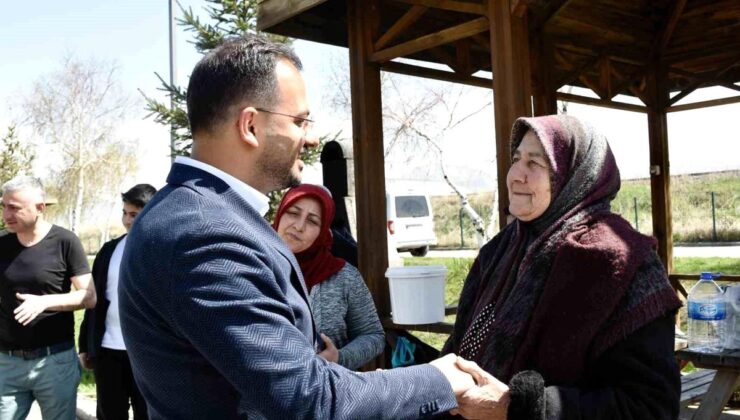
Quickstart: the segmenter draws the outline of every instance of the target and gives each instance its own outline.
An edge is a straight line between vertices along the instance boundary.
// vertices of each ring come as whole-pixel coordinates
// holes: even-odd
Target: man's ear
[[[255,135],[255,118],[258,112],[254,107],[245,107],[239,112],[238,129],[240,139],[255,148],[259,146],[259,142]]]
[[[37,211],[41,213],[43,213],[45,212],[46,204],[44,203],[37,203],[36,206]]]

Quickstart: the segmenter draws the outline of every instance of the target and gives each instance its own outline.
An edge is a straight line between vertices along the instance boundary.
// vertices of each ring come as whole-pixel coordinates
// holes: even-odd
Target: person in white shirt
[[[134,380],[120,325],[118,298],[118,282],[121,260],[126,242],[126,234],[104,244],[95,259],[92,270],[99,304],[93,309],[86,310],[80,331],[79,342],[79,357],[83,368],[94,370],[97,394],[97,418],[102,420],[121,419],[128,419],[129,403],[133,409],[134,419],[147,419],[146,404]],[[150,184],[138,184],[122,195],[123,206],[122,213],[122,223],[128,233],[136,217],[157,191]]]

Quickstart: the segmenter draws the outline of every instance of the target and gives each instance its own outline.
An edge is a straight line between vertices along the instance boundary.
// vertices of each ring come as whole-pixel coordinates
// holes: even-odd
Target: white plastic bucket
[[[386,277],[388,277],[391,302],[392,319],[395,324],[410,325],[428,324],[442,322],[445,315],[445,283],[447,267],[439,265],[433,266],[423,266],[391,267],[386,270]]]

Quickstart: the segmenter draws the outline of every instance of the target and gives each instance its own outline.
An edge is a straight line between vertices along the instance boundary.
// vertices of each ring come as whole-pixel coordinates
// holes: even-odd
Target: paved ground
[[[96,400],[82,396],[78,396],[77,407],[77,419],[82,420],[95,420],[96,408]],[[39,407],[35,402],[26,420],[43,420]]]

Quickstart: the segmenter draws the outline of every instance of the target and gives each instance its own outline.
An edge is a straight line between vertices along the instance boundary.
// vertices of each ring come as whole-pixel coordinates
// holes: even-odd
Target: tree
[[[473,222],[480,247],[491,237],[491,228],[496,222],[496,212],[492,210],[487,230],[483,219],[471,206],[467,197],[452,179],[446,168],[444,142],[446,137],[456,128],[472,117],[492,107],[492,99],[490,93],[480,95],[470,88],[458,85],[449,85],[421,83],[410,84],[407,78],[387,73],[381,73],[381,83],[383,100],[382,109],[384,136],[384,155],[390,171],[394,170],[392,164],[394,155],[404,155],[403,166],[407,167],[416,162],[438,161],[440,166],[426,165],[432,172],[440,172],[444,180],[459,197],[461,207]],[[334,109],[348,115],[351,107],[348,73],[344,64],[335,62],[334,69],[329,82],[338,88],[328,90],[328,100]],[[495,201],[493,208],[497,208]]]
[[[258,0],[206,0],[209,5],[204,8],[208,16],[208,21],[204,22],[193,12],[192,8],[184,9],[180,7],[183,17],[177,21],[187,31],[192,33],[195,39],[191,42],[199,53],[204,54],[216,47],[226,38],[258,33],[276,42],[291,43],[290,38],[256,31]],[[171,105],[142,93],[146,101],[146,108],[157,123],[170,127],[174,135],[174,145],[171,154],[189,156],[192,143],[192,134],[189,127],[186,109],[187,89],[167,82],[160,75],[155,73],[161,83],[159,90],[166,93],[171,100]],[[321,146],[329,136],[320,136],[319,146],[306,152],[301,158],[307,166],[318,161]],[[280,190],[269,194],[270,200],[270,211],[266,217],[271,217],[284,193]]]
[[[121,126],[130,102],[121,92],[116,77],[116,69],[114,65],[93,60],[83,61],[68,57],[63,62],[61,68],[40,79],[35,83],[31,94],[25,99],[24,108],[30,124],[47,145],[47,149],[57,156],[49,189],[58,198],[59,210],[68,217],[70,229],[78,234],[84,211],[92,209],[101,196],[112,194],[111,189],[118,191],[122,179],[121,175],[133,170],[133,146],[115,137],[115,129]]]
[[[26,144],[24,145],[17,136],[15,125],[9,125],[7,132],[0,140],[0,184],[4,183],[17,176],[28,173],[31,169],[35,156],[31,148]],[[0,217],[0,229],[4,229],[4,221]]]
[[[258,33],[256,27],[258,0],[207,0],[208,6],[204,7],[208,17],[208,21],[204,22],[193,12],[192,8],[180,8],[183,17],[176,20],[187,31],[192,33],[194,38],[191,42],[199,53],[204,54],[216,47],[225,39],[229,37]],[[146,108],[157,123],[170,127],[175,137],[174,147],[171,154],[189,156],[192,143],[192,135],[189,126],[186,109],[187,89],[177,85],[166,82],[159,74],[155,73],[161,84],[160,91],[165,92],[171,100],[171,105],[142,93],[146,101]],[[264,33],[260,34],[278,42],[290,42],[289,38]]]

